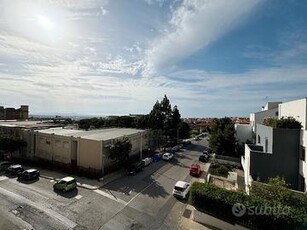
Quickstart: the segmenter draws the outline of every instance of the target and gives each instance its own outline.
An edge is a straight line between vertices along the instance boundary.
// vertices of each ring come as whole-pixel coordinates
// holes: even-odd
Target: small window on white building
[[[304,146],[300,146],[300,160],[305,161],[305,147]]]
[[[268,138],[266,136],[265,141],[265,152],[268,152]]]
[[[259,134],[258,136],[258,143],[259,145],[261,141],[260,136]]]

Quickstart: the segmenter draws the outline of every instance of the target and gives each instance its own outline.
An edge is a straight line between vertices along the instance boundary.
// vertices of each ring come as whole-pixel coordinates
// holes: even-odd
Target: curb
[[[101,188],[103,185],[97,187],[97,186],[84,185],[78,182],[77,183],[77,187],[85,188],[86,189],[91,190],[95,190]],[[51,176],[40,175],[41,178],[52,180],[59,180],[58,178],[50,177]]]
[[[108,184],[120,178],[126,174],[118,174],[120,175],[114,178],[116,179],[113,179],[99,186],[94,186],[83,184],[82,184],[79,182],[77,182],[77,187],[85,188],[86,189],[91,190],[95,190],[99,189]],[[52,177],[43,175],[40,175],[41,178],[52,180],[59,180],[59,178]]]

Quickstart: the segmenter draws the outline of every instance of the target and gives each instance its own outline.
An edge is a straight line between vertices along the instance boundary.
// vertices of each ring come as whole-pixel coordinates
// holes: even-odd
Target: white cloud
[[[246,0],[236,0],[232,1],[224,0],[210,0],[206,1],[196,0],[184,0],[182,4],[173,11],[172,17],[169,23],[170,27],[167,32],[153,43],[152,47],[148,52],[148,68],[153,71],[162,69],[170,66],[174,64],[178,61],[209,45],[218,39],[223,35],[233,29],[239,24],[245,21],[247,15],[254,9],[255,9],[260,0],[245,1]]]

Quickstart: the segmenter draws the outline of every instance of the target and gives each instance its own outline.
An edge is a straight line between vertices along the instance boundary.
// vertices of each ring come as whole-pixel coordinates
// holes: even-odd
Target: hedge
[[[236,223],[254,229],[307,229],[307,207],[297,206],[289,206],[290,208],[288,213],[284,215],[280,215],[277,213],[273,213],[269,215],[247,215],[246,213],[241,217],[234,216],[232,212],[232,206],[237,203],[244,204],[247,208],[256,207],[258,211],[264,207],[275,207],[279,206],[285,208],[286,204],[272,200],[267,200],[261,197],[252,195],[247,195],[242,192],[232,191],[227,190],[214,186],[216,185],[194,182],[191,187],[189,201],[196,208],[231,223]]]

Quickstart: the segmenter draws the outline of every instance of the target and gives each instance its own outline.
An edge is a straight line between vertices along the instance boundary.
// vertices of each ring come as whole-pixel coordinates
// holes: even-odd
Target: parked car
[[[0,162],[0,171],[3,171],[7,169],[11,164],[11,163],[7,161],[4,161]]]
[[[191,144],[191,141],[189,140],[184,140],[183,142],[183,146],[187,146]]]
[[[177,181],[174,187],[173,192],[173,196],[185,199],[186,198],[190,188],[190,184],[184,181]]]
[[[162,157],[163,160],[167,160],[167,161],[173,158],[174,155],[171,153],[164,153]]]
[[[143,166],[147,166],[152,163],[153,159],[149,157],[148,157],[142,160],[142,162]]]
[[[142,171],[144,166],[143,166],[142,162],[138,162],[140,163],[131,164],[133,165],[128,166],[127,170],[127,174],[130,175],[134,175],[139,172]]]
[[[203,154],[199,156],[199,161],[204,162],[208,162],[209,158],[210,157],[206,154]]]
[[[12,176],[17,176],[24,171],[23,167],[20,165],[12,165],[7,168],[5,173],[7,174],[5,175]]]
[[[18,179],[29,180],[38,179],[40,175],[40,172],[36,169],[29,169],[24,171],[18,175]]]
[[[195,176],[200,176],[201,172],[201,168],[199,164],[194,164],[196,163],[192,164],[189,170],[190,174],[190,175]]]
[[[201,153],[208,155],[208,151],[206,150],[205,150]]]
[[[160,160],[161,158],[161,154],[157,153],[155,154],[154,154],[152,158],[153,162],[156,162]]]
[[[59,190],[65,192],[75,189],[77,186],[77,184],[75,178],[71,177],[67,177],[63,178],[56,182],[53,186],[54,190]]]

